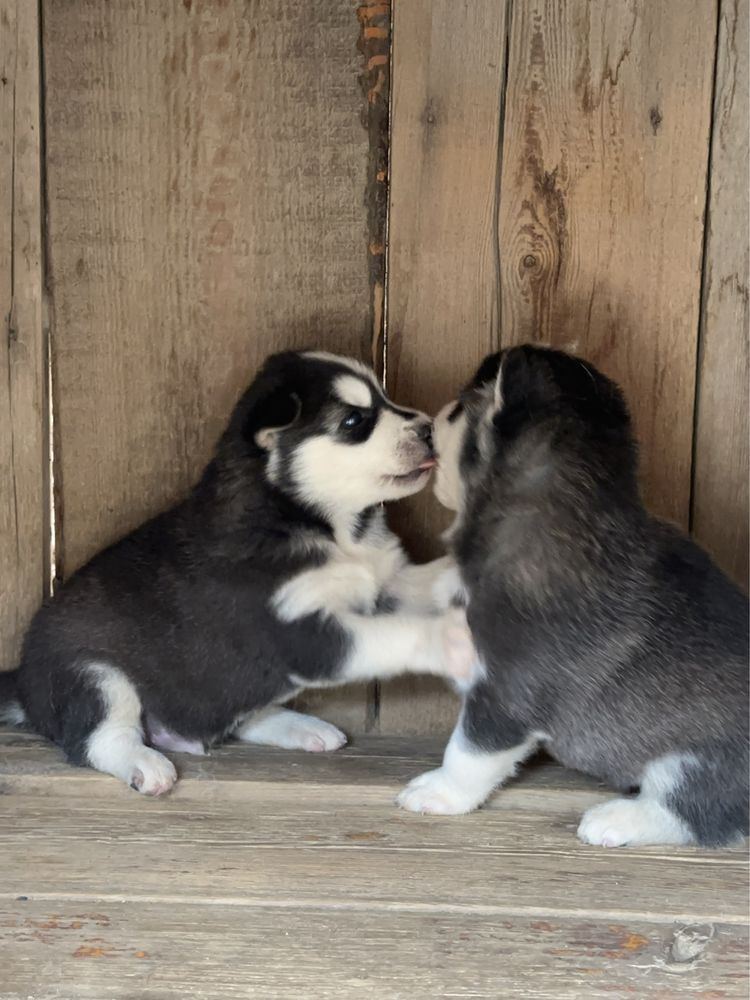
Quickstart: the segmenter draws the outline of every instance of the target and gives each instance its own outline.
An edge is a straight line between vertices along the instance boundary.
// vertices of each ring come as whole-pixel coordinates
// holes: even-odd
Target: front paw
[[[412,780],[399,794],[396,801],[401,808],[415,813],[439,815],[458,815],[473,812],[482,802],[452,781],[443,767],[425,773]]]
[[[458,568],[451,560],[447,559],[445,568],[438,575],[431,588],[433,602],[438,609],[443,610],[453,607],[462,607],[466,605],[467,599],[466,591],[463,585]]]

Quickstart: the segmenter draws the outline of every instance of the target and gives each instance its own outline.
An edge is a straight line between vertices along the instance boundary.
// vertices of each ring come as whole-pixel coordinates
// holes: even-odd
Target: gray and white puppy
[[[425,484],[434,461],[430,420],[422,413],[397,407],[384,395],[371,370],[356,362],[326,354],[289,352],[271,357],[238,403],[210,463],[189,497],[93,558],[36,614],[26,639],[19,671],[0,675],[0,707],[6,717],[20,717],[63,748],[69,760],[115,775],[145,795],[168,792],[176,780],[174,765],[160,750],[199,752],[229,734],[243,741],[310,750],[333,750],[345,742],[344,734],[325,722],[278,707],[301,689],[416,671],[447,675],[471,665],[472,651],[462,611],[442,614],[429,596],[420,599],[422,569],[409,566],[397,538],[386,529],[381,503],[413,494]]]
[[[454,814],[475,810],[540,744],[565,765],[593,774],[631,796],[616,798],[586,811],[577,832],[583,842],[606,846],[666,843],[729,844],[748,834],[748,601],[698,546],[675,528],[648,515],[640,500],[637,479],[637,452],[627,408],[619,388],[590,364],[557,351],[524,345],[488,357],[460,399],[444,408],[435,421],[435,439],[440,461],[434,492],[444,505],[458,512],[449,539],[468,603],[467,615],[484,673],[466,694],[460,719],[446,750],[442,767],[415,779],[400,795],[400,805],[415,812]]]

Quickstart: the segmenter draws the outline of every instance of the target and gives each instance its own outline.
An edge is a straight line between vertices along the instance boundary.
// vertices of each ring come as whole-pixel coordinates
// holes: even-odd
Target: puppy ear
[[[293,425],[301,415],[304,390],[298,355],[294,352],[284,352],[270,357],[237,404],[222,440],[225,447],[241,446],[243,451],[248,444],[253,449],[269,450],[273,445],[280,431]]]
[[[299,395],[281,386],[267,398],[254,412],[252,422],[257,429],[253,430],[246,424],[246,435],[249,429],[254,441],[261,449],[268,451],[274,446],[280,432],[292,426],[300,416],[302,406]]]
[[[522,346],[517,346],[501,351],[499,366],[494,385],[493,397],[495,413],[514,405],[526,394],[528,388],[529,374],[529,367],[526,349]]]
[[[485,357],[475,374],[471,382],[468,387],[469,389],[480,388],[497,378],[498,373],[504,352],[496,352]]]

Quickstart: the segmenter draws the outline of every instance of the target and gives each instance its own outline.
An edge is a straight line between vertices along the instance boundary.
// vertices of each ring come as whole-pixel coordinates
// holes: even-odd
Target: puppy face
[[[431,435],[432,423],[423,413],[397,407],[387,398],[370,369],[356,361],[320,352],[287,352],[270,358],[239,405],[234,431],[263,458],[267,479],[284,492],[328,516],[357,513],[370,506],[414,494],[425,485],[435,461]]]
[[[519,465],[530,466],[533,456],[535,475],[544,473],[543,463],[551,453],[550,442],[562,432],[596,450],[613,446],[621,450],[623,463],[630,468],[634,460],[628,411],[619,387],[590,364],[563,352],[541,347],[527,345],[506,349],[487,357],[458,398],[445,406],[435,418],[433,434],[439,461],[434,487],[436,498],[449,509],[460,511],[473,488],[495,456],[510,453],[515,445],[525,442],[529,447],[519,450]]]
[[[434,493],[439,502],[448,509],[458,512],[462,510],[480,454],[487,451],[491,422],[495,409],[501,354],[497,353],[487,357],[458,398],[451,401],[442,408],[434,420],[433,432],[436,450],[439,458],[434,485]]]

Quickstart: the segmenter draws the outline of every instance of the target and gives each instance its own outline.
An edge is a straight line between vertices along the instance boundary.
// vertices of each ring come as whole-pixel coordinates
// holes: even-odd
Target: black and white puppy
[[[400,795],[400,805],[417,812],[456,814],[475,810],[540,744],[565,765],[593,774],[620,790],[639,792],[588,809],[577,832],[585,843],[608,846],[666,843],[729,844],[748,834],[748,602],[700,548],[679,531],[647,514],[639,498],[636,449],[627,408],[619,388],[591,365],[558,351],[527,346],[512,348],[487,358],[470,386],[435,418],[435,442],[441,458],[434,491],[441,502],[458,513],[449,537],[468,602],[467,615],[484,673],[469,691],[441,768],[415,779]]]
[[[146,794],[164,794],[176,781],[176,769],[160,749],[203,753],[208,745],[230,734],[244,741],[311,750],[335,750],[346,737],[326,722],[277,707],[301,689],[416,671],[445,674],[471,664],[471,644],[459,612],[438,613],[437,604],[423,592],[419,567],[409,567],[398,540],[386,528],[380,503],[411,495],[424,485],[434,464],[430,420],[421,413],[396,407],[385,397],[370,368],[326,353],[285,353],[271,357],[238,403],[212,460],[188,498],[91,559],[37,614],[26,638],[19,671],[0,677],[7,718],[13,713],[13,697],[32,727],[61,746],[71,762],[112,774]]]

